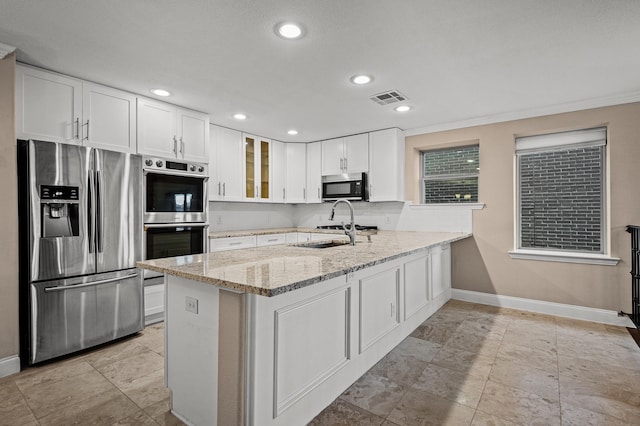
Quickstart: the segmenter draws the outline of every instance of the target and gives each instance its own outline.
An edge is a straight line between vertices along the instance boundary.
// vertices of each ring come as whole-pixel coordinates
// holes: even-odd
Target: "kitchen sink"
[[[329,241],[316,241],[294,244],[295,247],[308,248],[320,249],[348,245],[350,241],[342,240],[331,240]]]

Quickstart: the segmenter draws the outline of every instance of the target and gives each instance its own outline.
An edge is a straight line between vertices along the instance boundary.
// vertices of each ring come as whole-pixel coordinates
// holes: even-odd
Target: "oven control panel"
[[[175,172],[178,174],[187,174],[199,176],[208,176],[208,169],[206,164],[202,163],[198,163],[175,161],[170,159],[166,159],[151,157],[143,157],[143,167],[145,171],[163,171],[168,173]]]

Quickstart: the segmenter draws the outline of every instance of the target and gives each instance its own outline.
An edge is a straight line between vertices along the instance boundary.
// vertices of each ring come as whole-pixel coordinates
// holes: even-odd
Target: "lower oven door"
[[[143,199],[144,217],[144,223],[175,223],[198,222],[203,223],[207,221],[206,207],[208,202],[207,185],[208,177],[188,174],[175,171],[171,172],[150,171],[146,170],[143,177],[143,183],[145,195]]]
[[[31,351],[29,362],[33,364],[117,339],[137,332],[143,329],[143,283],[140,269],[131,269],[66,279],[30,283],[31,337],[30,347]]]
[[[170,257],[199,254],[206,252],[206,246],[208,235],[208,224],[187,223],[185,224],[146,224],[144,227],[144,256],[145,260]],[[152,271],[144,270],[144,279],[162,275]]]

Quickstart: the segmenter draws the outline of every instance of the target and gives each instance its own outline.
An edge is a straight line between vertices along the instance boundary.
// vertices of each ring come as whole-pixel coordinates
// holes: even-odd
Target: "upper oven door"
[[[206,222],[207,188],[207,176],[194,176],[186,173],[157,171],[146,170],[144,176],[144,223],[175,223]]]

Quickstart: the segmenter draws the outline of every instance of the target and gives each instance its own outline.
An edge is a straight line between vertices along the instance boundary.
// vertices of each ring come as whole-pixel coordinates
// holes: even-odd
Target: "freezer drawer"
[[[143,283],[141,270],[136,269],[120,271],[70,279],[31,283],[31,346],[30,363],[36,363],[100,344],[135,333],[143,329]]]

